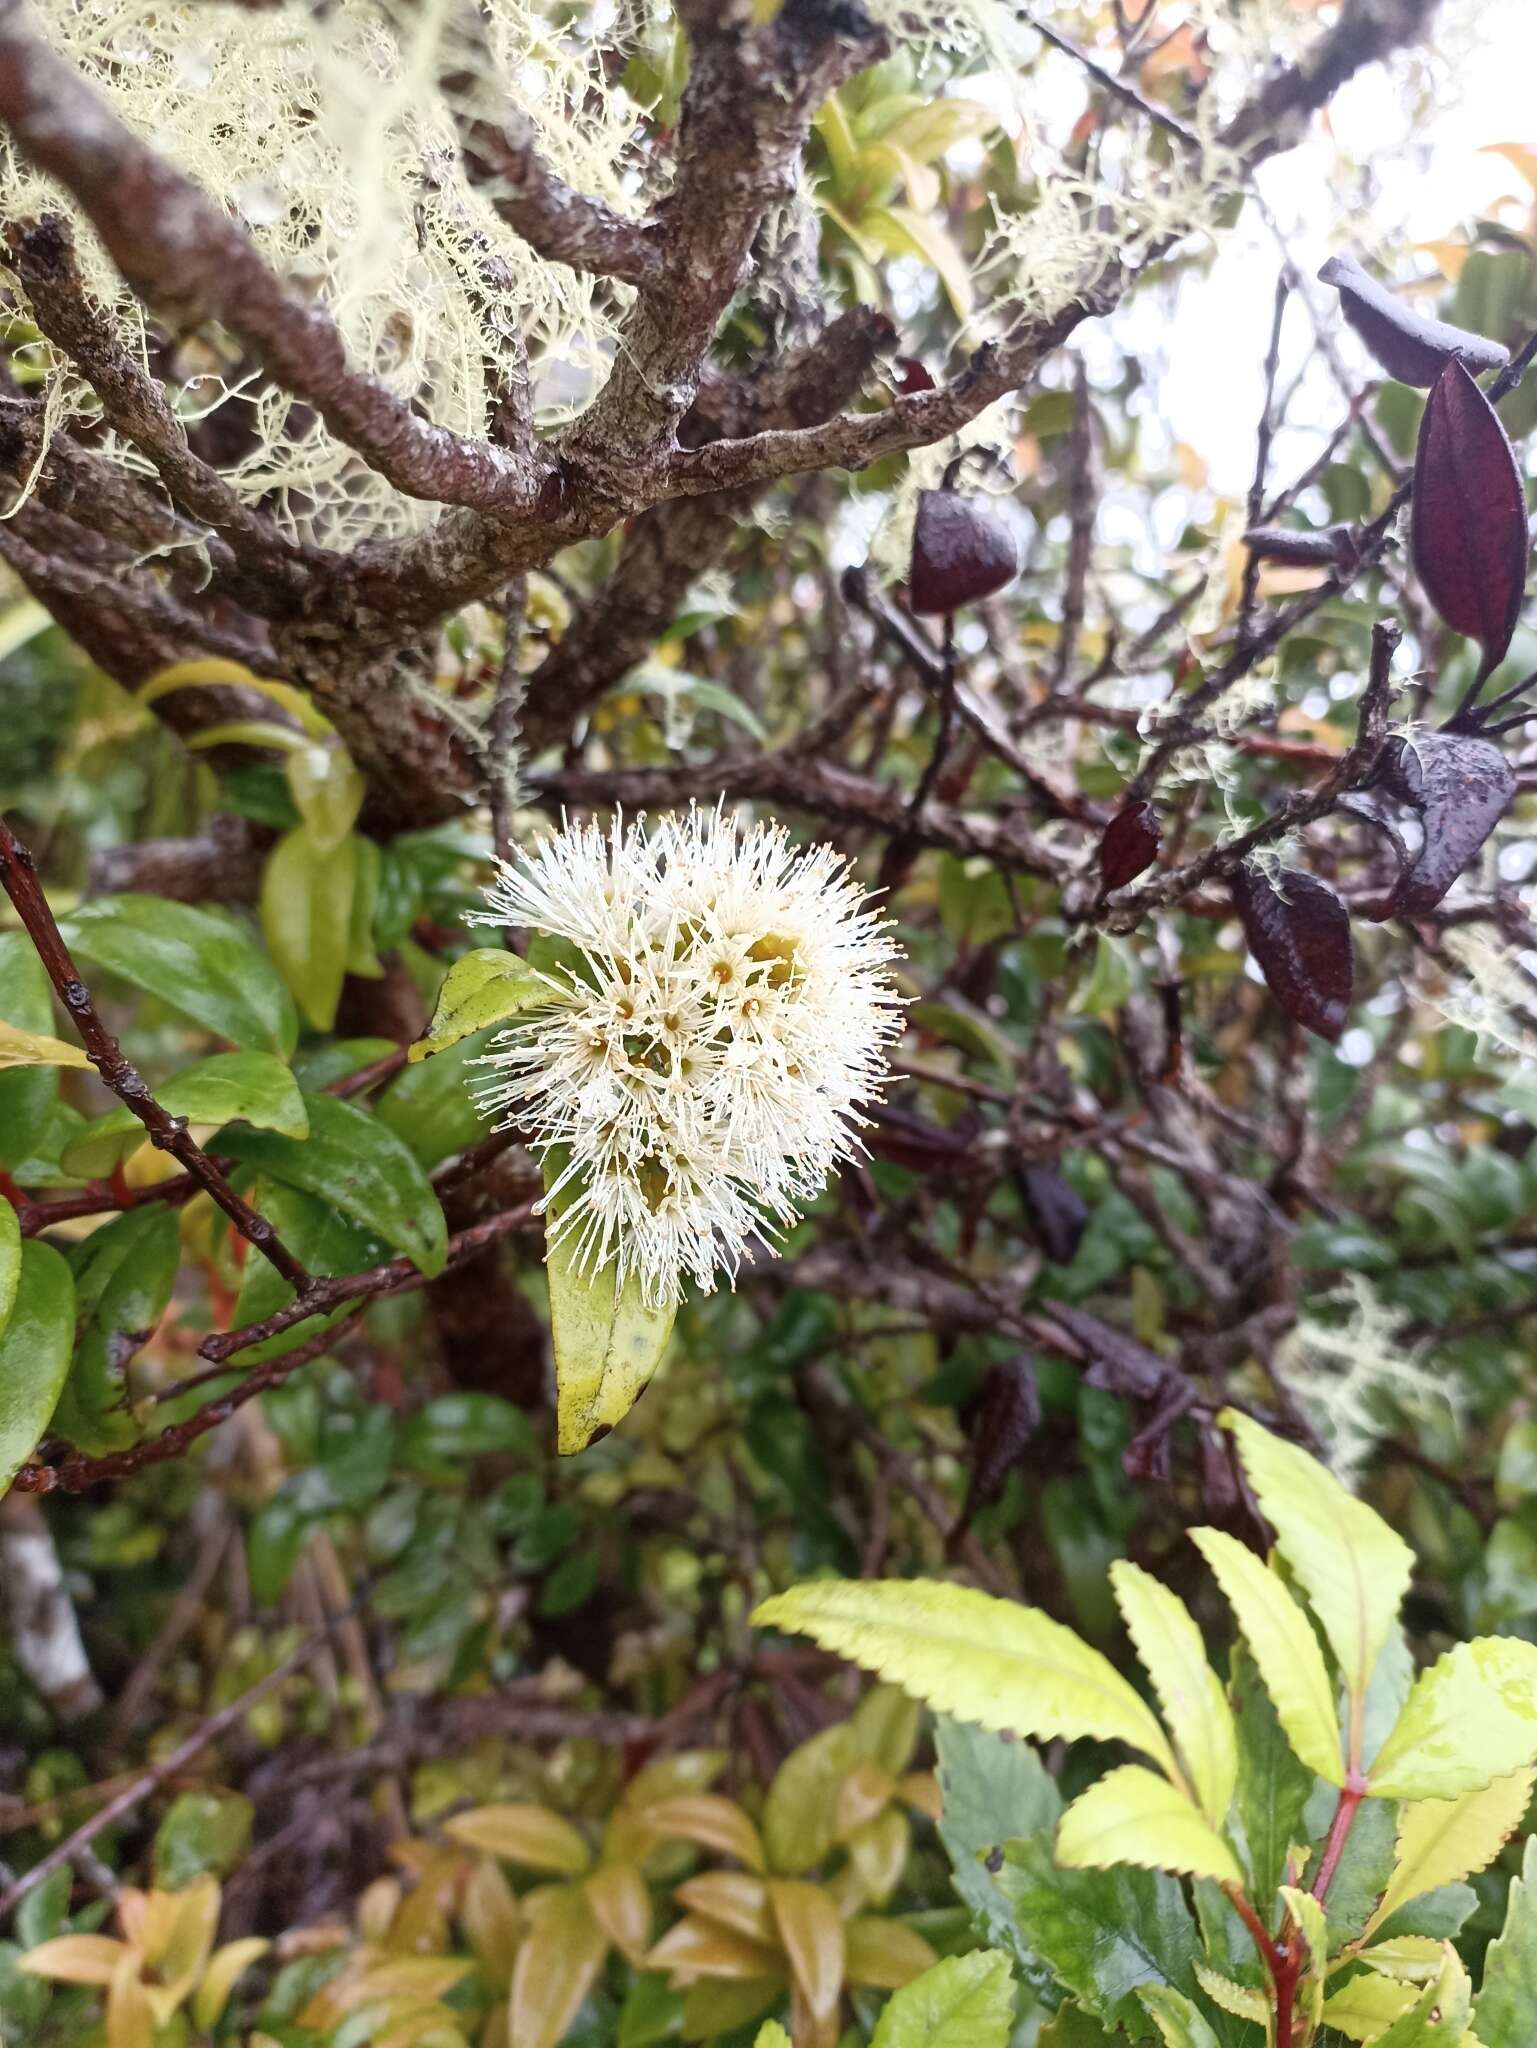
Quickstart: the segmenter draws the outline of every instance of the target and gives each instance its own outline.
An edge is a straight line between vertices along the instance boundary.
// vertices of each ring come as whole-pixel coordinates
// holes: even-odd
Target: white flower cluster
[[[617,1256],[621,1275],[637,1274],[648,1303],[677,1301],[686,1274],[707,1292],[724,1266],[733,1276],[750,1241],[772,1241],[823,1184],[833,1165],[859,1150],[860,1105],[877,1097],[889,1044],[901,1033],[901,1008],[886,971],[900,953],[838,855],[826,845],[798,852],[776,824],[743,829],[722,812],[694,812],[656,825],[568,826],[515,865],[502,865],[483,922],[524,925],[568,943],[581,957],[546,975],[559,999],[513,1025],[482,1062],[498,1070],[481,1107],[526,1131],[559,1168],[547,1192],[552,1240],[574,1239],[579,1270],[593,1270]]]

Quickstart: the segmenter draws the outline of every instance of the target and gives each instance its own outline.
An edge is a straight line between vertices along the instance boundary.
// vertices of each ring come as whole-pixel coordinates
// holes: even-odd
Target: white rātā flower
[[[527,926],[576,950],[544,975],[555,999],[511,1025],[481,1062],[497,1075],[479,1094],[482,1110],[526,1131],[545,1160],[551,1242],[573,1241],[577,1270],[595,1272],[617,1256],[620,1282],[634,1274],[649,1305],[676,1303],[686,1275],[708,1292],[722,1267],[733,1277],[752,1240],[769,1249],[839,1162],[860,1153],[861,1106],[876,1100],[903,1014],[888,971],[901,952],[839,854],[826,845],[798,851],[776,823],[743,829],[719,808],[657,823],[567,826],[513,864],[502,863],[478,922]]]

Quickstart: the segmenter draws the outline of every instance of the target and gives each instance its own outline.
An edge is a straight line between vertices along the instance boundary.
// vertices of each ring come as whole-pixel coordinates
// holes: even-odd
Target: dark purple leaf
[[[1418,812],[1424,829],[1420,850],[1400,876],[1384,915],[1421,916],[1436,906],[1477,854],[1516,792],[1516,778],[1498,747],[1487,739],[1464,733],[1439,732],[1420,735],[1411,743],[1394,738],[1385,750],[1379,779],[1385,791]]]
[[[1242,538],[1252,552],[1268,560],[1291,566],[1324,567],[1350,573],[1359,559],[1356,529],[1346,523],[1315,530],[1277,527],[1256,527],[1246,531]]]
[[[1033,1230],[1049,1261],[1063,1266],[1072,1263],[1088,1223],[1090,1213],[1086,1203],[1056,1167],[1046,1162],[1022,1166],[1017,1173],[1017,1186]]]
[[[1146,870],[1155,861],[1161,840],[1161,825],[1151,804],[1144,799],[1127,806],[1112,819],[1102,835],[1099,855],[1103,890],[1110,891],[1124,886]]]
[[[899,393],[906,395],[932,390],[936,387],[933,375],[921,360],[910,356],[898,356],[893,359],[894,383]]]
[[[910,578],[910,606],[916,614],[946,614],[1004,588],[1019,571],[1016,537],[1006,519],[984,499],[947,490],[921,492],[915,521]]]
[[[1184,1377],[1157,1354],[1133,1338],[1068,1303],[1054,1301],[1046,1305],[1046,1312],[1088,1355],[1087,1383],[1123,1398],[1148,1402],[1166,1395]]]
[[[878,1157],[918,1173],[957,1174],[976,1161],[976,1146],[979,1124],[975,1111],[970,1109],[948,1126],[942,1126],[886,1105],[878,1106],[869,1140],[870,1150]]]
[[[1459,359],[1476,373],[1505,366],[1509,359],[1509,350],[1487,338],[1419,314],[1369,276],[1353,257],[1341,254],[1328,260],[1317,275],[1339,291],[1343,314],[1387,373],[1402,383],[1423,387],[1432,385],[1452,359]]]
[[[980,1509],[998,1496],[1009,1471],[1040,1424],[1041,1406],[1033,1362],[1025,1354],[1005,1363],[990,1367],[983,1378],[966,1425],[972,1449],[972,1470],[966,1498],[960,1517],[948,1538],[952,1549]]]
[[[1521,607],[1529,548],[1527,509],[1523,485],[1512,446],[1493,407],[1459,361],[1449,363],[1432,389],[1420,426],[1412,498],[1412,553],[1425,592],[1445,622],[1483,647],[1485,673],[1492,669],[1507,650]]]
[[[1332,1042],[1338,1041],[1349,1013],[1353,987],[1353,946],[1346,907],[1330,886],[1300,870],[1281,870],[1279,889],[1253,866],[1240,867],[1231,886],[1250,948],[1277,1003],[1299,1024]]]

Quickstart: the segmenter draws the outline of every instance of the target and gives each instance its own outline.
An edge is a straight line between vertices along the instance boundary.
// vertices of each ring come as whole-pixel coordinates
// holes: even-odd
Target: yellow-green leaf
[[[896,1919],[862,1915],[847,1922],[845,1969],[850,1984],[890,1990],[899,1988],[936,1963],[936,1953],[923,1937]]]
[[[1471,1991],[1468,1973],[1449,1943],[1439,1978],[1425,1989],[1414,2006],[1377,2037],[1377,2048],[1465,2048],[1465,2030],[1468,2025]]]
[[[594,1918],[579,1885],[550,1887],[530,1910],[530,1934],[521,1945],[514,1965],[509,2003],[510,2048],[557,2048],[591,1987],[606,1955],[608,1940]]]
[[[896,145],[920,162],[930,164],[959,142],[983,138],[1000,125],[995,111],[981,102],[943,95],[905,113],[899,121],[883,130],[882,140]]]
[[[594,1271],[578,1269],[575,1233],[549,1245],[546,1262],[557,1391],[557,1450],[564,1456],[580,1451],[623,1419],[653,1377],[670,1339],[677,1312],[674,1302],[655,1308],[645,1301],[639,1276],[633,1272],[621,1280],[616,1261]]]
[[[672,1897],[688,1911],[762,1945],[772,1945],[777,1937],[765,1880],[747,1871],[707,1871],[675,1887]]]
[[[1014,2025],[1014,1990],[1008,1956],[997,1950],[983,1950],[945,1958],[894,1995],[883,2011],[872,2040],[872,2048],[1005,2048]]]
[[[478,1031],[527,1010],[565,1000],[559,988],[516,955],[498,948],[477,948],[455,961],[444,980],[427,1034],[409,1048],[408,1059],[415,1062],[442,1051]]]
[[[214,1952],[202,1976],[191,2005],[192,2019],[201,2030],[212,2031],[221,2015],[240,1976],[270,1948],[270,1941],[259,1937],[246,1937],[226,1944]]]
[[[454,1816],[443,1823],[443,1832],[456,1842],[542,1872],[576,1875],[589,1870],[592,1856],[585,1838],[569,1821],[539,1805],[528,1803],[503,1803],[479,1807]]]
[[[123,1942],[95,1934],[69,1934],[43,1943],[19,1958],[15,1967],[27,1973],[63,1983],[104,1986],[111,1983],[118,1963],[129,1952]]]
[[[585,1879],[585,1891],[590,1910],[609,1941],[636,1967],[641,1967],[653,1933],[651,1896],[638,1867],[626,1861],[603,1864]]]
[[[1218,1829],[1225,1821],[1237,1781],[1238,1757],[1234,1718],[1225,1691],[1207,1659],[1200,1631],[1179,1597],[1129,1560],[1118,1559],[1109,1567],[1112,1587],[1129,1634],[1156,1693],[1191,1790],[1207,1819]]]
[[[34,1066],[59,1066],[86,1069],[91,1063],[81,1048],[46,1034],[29,1031],[0,1019],[0,1069]]]
[[[824,1887],[799,1879],[776,1878],[769,1881],[768,1896],[781,1944],[800,1995],[815,2018],[826,2019],[835,2010],[843,1983],[845,1959],[844,1925],[832,1896]]]
[[[958,319],[969,318],[973,299],[970,268],[963,253],[945,228],[929,217],[904,206],[878,206],[865,208],[858,221],[863,235],[876,241],[885,252],[895,257],[915,256],[937,272]]]
[[[1323,1906],[1313,1894],[1289,1885],[1283,1885],[1278,1889],[1306,1948],[1308,1963],[1299,1991],[1299,2008],[1311,2025],[1316,2026],[1322,2005],[1328,1958],[1328,1928]]]
[[[302,825],[281,838],[269,856],[264,870],[259,905],[261,926],[271,956],[306,1020],[318,1031],[328,1031],[333,1024],[346,966],[357,865],[355,841],[349,837],[330,849],[320,847]]]
[[[1370,1791],[1380,1797],[1449,1800],[1514,1772],[1537,1758],[1537,1645],[1512,1637],[1482,1637],[1456,1646],[1416,1680],[1399,1718],[1370,1769]]]
[[[1198,1984],[1215,2005],[1234,2016],[1264,2025],[1269,2009],[1266,1994],[1258,1988],[1242,1985],[1197,1960],[1193,1967]]]
[[[790,2038],[779,2022],[770,2020],[763,2023],[755,2037],[754,2048],[793,2048]]]
[[[1372,2042],[1416,2005],[1420,1995],[1414,1987],[1377,1974],[1367,1974],[1356,1977],[1325,1998],[1321,2018],[1326,2026],[1356,2042]]]
[[[1386,1976],[1424,1983],[1439,1975],[1445,1952],[1445,1942],[1425,1936],[1400,1936],[1358,1951],[1358,1960]]]
[[[1242,1873],[1230,1848],[1206,1820],[1195,1803],[1171,1783],[1141,1766],[1126,1764],[1099,1780],[1066,1809],[1057,1828],[1056,1855],[1058,1863],[1071,1868],[1105,1868],[1124,1863],[1146,1868],[1211,1878],[1220,1883],[1242,1883]]]
[[[1266,1516],[1276,1531],[1279,1548],[1318,1616],[1353,1699],[1360,1701],[1407,1590],[1414,1559],[1408,1545],[1370,1508],[1350,1494],[1321,1463],[1234,1410],[1226,1410],[1221,1419],[1235,1437],[1247,1477]]]
[[[189,687],[232,686],[257,692],[287,711],[312,736],[327,734],[334,729],[303,692],[282,681],[258,676],[238,662],[209,656],[173,663],[153,673],[136,693],[136,702],[145,707],[174,690]]]
[[[734,1801],[713,1793],[683,1794],[648,1805],[640,1818],[653,1838],[679,1838],[698,1842],[737,1859],[753,1872],[762,1873],[765,1868],[764,1847],[755,1825],[743,1808]]]
[[[1449,1800],[1409,1800],[1400,1808],[1395,1867],[1388,1886],[1365,1930],[1368,1935],[1408,1901],[1486,1869],[1523,1818],[1531,1796],[1535,1772],[1529,1767]]]
[[[757,1943],[717,1924],[690,1916],[676,1923],[652,1949],[646,1961],[649,1969],[681,1972],[686,1980],[694,1974],[746,1981],[758,1981],[782,1971],[784,1958],[772,1947]]]
[[[1232,1536],[1208,1527],[1190,1531],[1234,1612],[1292,1748],[1303,1763],[1336,1786],[1342,1784],[1344,1775],[1334,1697],[1321,1650],[1306,1617],[1275,1572]]]
[[[761,1605],[753,1619],[759,1624],[807,1634],[824,1646],[901,1685],[939,1710],[988,1728],[1036,1736],[1122,1740],[1153,1758],[1166,1772],[1176,1768],[1170,1746],[1150,1708],[1104,1657],[1064,1626],[1032,1609],[941,1581],[823,1581],[800,1586]]]
[[[1153,2020],[1165,2048],[1219,2048],[1218,2038],[1207,2020],[1184,1994],[1170,1985],[1143,1985],[1138,1987],[1137,1995],[1145,2010]]]
[[[351,831],[361,809],[366,789],[363,777],[341,744],[315,740],[290,753],[286,766],[287,782],[296,807],[312,842],[324,852],[338,847]]]

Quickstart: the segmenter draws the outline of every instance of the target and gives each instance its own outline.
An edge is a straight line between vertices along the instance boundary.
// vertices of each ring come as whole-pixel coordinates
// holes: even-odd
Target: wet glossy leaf
[[[168,1303],[180,1260],[180,1236],[177,1214],[159,1205],[149,1205],[116,1218],[71,1252],[80,1329],[75,1358],[55,1412],[54,1427],[71,1443],[94,1454],[120,1449],[137,1438],[140,1428],[121,1405],[128,1385],[128,1365],[155,1329]]]
[[[349,952],[357,871],[356,843],[350,836],[333,845],[321,845],[304,825],[285,835],[271,851],[263,875],[260,904],[261,926],[270,952],[306,1021],[317,1031],[329,1031],[334,1021]]]
[[[318,740],[289,752],[286,762],[286,773],[290,790],[310,841],[323,852],[336,849],[350,832],[360,810],[365,792],[364,780],[344,748]]]
[[[1423,844],[1398,880],[1383,915],[1421,916],[1435,907],[1476,856],[1515,795],[1516,779],[1499,748],[1490,740],[1467,733],[1418,733],[1412,741],[1394,739],[1385,751],[1381,783],[1388,794],[1419,812],[1423,828]]]
[[[1528,2048],[1533,2012],[1537,2010],[1537,1836],[1529,1836],[1525,1844],[1522,1873],[1510,1886],[1502,1931],[1487,1951],[1482,1980],[1474,2012],[1474,2029],[1482,2048]]]
[[[1152,804],[1143,799],[1121,810],[1106,827],[1101,839],[1099,853],[1102,888],[1108,892],[1125,886],[1152,865],[1157,856],[1162,834],[1161,825]]]
[[[446,1225],[437,1196],[407,1145],[376,1118],[354,1105],[324,1094],[306,1094],[310,1134],[302,1141],[266,1131],[238,1129],[225,1134],[224,1151],[276,1178],[318,1196],[410,1258],[429,1277],[441,1271],[446,1253]]]
[[[46,1067],[22,1067],[0,1072],[0,1169],[8,1170],[30,1157],[48,1122],[58,1094],[57,1070]],[[0,1018],[23,1030],[48,1035],[54,1021],[49,979],[28,937],[20,931],[0,932]]]
[[[946,614],[1006,587],[1018,572],[1018,550],[1014,535],[1006,520],[986,500],[948,490],[932,490],[921,493],[915,520],[909,587],[910,607],[918,614]]]
[[[1330,258],[1317,275],[1339,291],[1342,312],[1386,372],[1400,383],[1420,387],[1432,385],[1455,358],[1476,374],[1503,366],[1509,359],[1509,351],[1497,342],[1421,314],[1369,276],[1353,257],[1343,254]]]
[[[60,921],[66,941],[80,958],[157,997],[182,1016],[235,1046],[287,1056],[293,1051],[298,1031],[293,1002],[272,964],[235,920],[213,912],[150,896],[127,894],[92,901]]]
[[[46,1034],[32,1032],[0,1019],[0,1070],[40,1066],[86,1068],[91,1064],[81,1047]]]
[[[1530,544],[1525,494],[1514,451],[1496,412],[1460,362],[1452,361],[1436,380],[1422,419],[1416,452],[1411,534],[1413,561],[1428,598],[1449,626],[1482,645],[1486,671],[1505,655],[1520,611]]]
[[[1251,950],[1277,1003],[1293,1020],[1333,1043],[1339,1039],[1348,1017],[1353,992],[1354,956],[1348,914],[1341,900],[1327,884],[1299,870],[1282,870],[1277,885],[1253,866],[1243,866],[1232,879],[1233,894]]]
[[[64,1258],[49,1245],[31,1239],[20,1247],[16,1289],[0,1341],[0,1495],[47,1429],[69,1369],[75,1327],[73,1279]]]
[[[286,1063],[267,1053],[244,1052],[216,1055],[183,1070],[155,1089],[157,1099],[167,1112],[196,1124],[219,1126],[239,1121],[301,1139],[308,1133],[308,1114],[298,1087]],[[65,1149],[62,1160],[67,1170],[90,1177],[107,1176],[118,1162],[145,1141],[144,1126],[125,1104],[92,1121]]]

